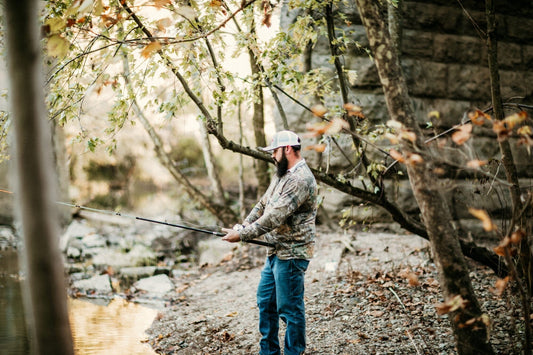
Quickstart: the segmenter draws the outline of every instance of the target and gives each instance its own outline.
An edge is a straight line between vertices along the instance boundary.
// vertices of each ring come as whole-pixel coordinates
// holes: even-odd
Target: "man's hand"
[[[222,232],[226,233],[226,234],[223,238],[222,236],[222,240],[232,243],[238,242],[240,241],[240,237],[239,232],[232,229],[222,228]]]

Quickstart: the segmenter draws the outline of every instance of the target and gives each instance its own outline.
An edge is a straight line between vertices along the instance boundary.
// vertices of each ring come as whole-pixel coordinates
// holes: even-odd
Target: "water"
[[[156,310],[148,308],[117,298],[107,302],[90,302],[79,299],[69,299],[68,304],[70,321],[73,337],[75,355],[105,355],[110,354],[151,355],[155,354],[148,344],[141,343],[146,337],[144,330],[148,328],[157,314]],[[17,251],[0,251],[0,354],[19,355],[27,355],[29,351],[29,340],[26,332],[17,257]]]

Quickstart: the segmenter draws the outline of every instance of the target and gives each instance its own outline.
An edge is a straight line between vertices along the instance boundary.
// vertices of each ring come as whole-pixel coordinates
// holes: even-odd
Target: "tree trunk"
[[[264,147],[267,145],[264,131],[264,98],[262,86],[258,83],[254,87],[254,95],[253,116],[252,118],[254,134],[256,146],[260,147]],[[269,185],[270,179],[268,172],[268,163],[259,159],[255,164],[255,169],[256,177],[258,181],[257,196],[261,197],[264,193]],[[249,51],[252,75],[255,77],[261,75],[259,67],[254,53],[251,50]]]
[[[58,216],[55,203],[57,188],[53,183],[54,167],[52,156],[50,131],[47,121],[43,93],[41,50],[39,40],[40,31],[37,25],[38,13],[38,1],[4,1],[7,29],[8,64],[10,77],[10,94],[15,133],[14,158],[16,165],[15,187],[17,202],[17,213],[21,221],[24,240],[24,253],[23,257],[27,276],[25,292],[29,330],[33,338],[32,350],[37,354],[73,354],[73,349],[66,302],[65,282],[58,244]]]
[[[436,190],[434,182],[438,177],[432,172],[431,157],[426,154],[423,162],[407,165],[409,178],[427,230],[433,254],[438,268],[440,283],[445,299],[449,300],[459,295],[466,301],[460,308],[448,314],[453,329],[458,352],[462,354],[493,354],[493,350],[487,340],[488,331],[487,326],[483,321],[481,309],[474,293],[468,273],[468,269],[462,252],[456,231],[453,227],[450,210],[440,193]],[[416,134],[416,142],[402,140],[402,148],[405,155],[423,152],[428,153],[428,149],[424,146],[422,133],[414,118],[414,112],[400,64],[398,55],[391,41],[383,14],[383,8],[379,8],[379,3],[371,0],[356,0],[376,64],[385,95],[388,109],[391,118],[403,124],[403,126]],[[477,319],[472,326],[465,326],[465,322],[473,319]]]

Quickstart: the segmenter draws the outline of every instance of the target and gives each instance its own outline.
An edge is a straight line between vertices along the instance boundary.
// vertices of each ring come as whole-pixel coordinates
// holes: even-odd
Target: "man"
[[[240,228],[222,229],[226,234],[222,239],[229,242],[245,241],[264,235],[266,240],[275,246],[268,249],[268,256],[262,271],[257,293],[257,300],[259,311],[259,329],[262,336],[260,343],[260,355],[281,354],[278,335],[280,317],[286,324],[284,355],[302,354],[306,348],[304,293],[304,275],[313,253],[315,234],[315,219],[317,211],[317,185],[313,175],[300,153],[301,145],[299,136],[290,131],[281,131],[275,134],[270,145],[261,149],[271,153],[278,170],[267,190],[246,218]]]

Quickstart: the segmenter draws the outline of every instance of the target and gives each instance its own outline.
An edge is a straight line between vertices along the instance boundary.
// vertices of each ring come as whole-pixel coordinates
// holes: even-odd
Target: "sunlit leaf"
[[[510,242],[516,245],[520,243],[526,236],[526,232],[522,229],[518,229],[511,234],[510,238]]]
[[[507,128],[512,130],[516,125],[521,123],[525,121],[527,117],[527,113],[525,111],[521,111],[521,112],[516,113],[507,117],[503,120],[507,127]]]
[[[511,130],[507,128],[505,122],[501,121],[494,121],[493,124],[493,131],[497,134],[499,142],[500,141],[506,140],[509,135]]]
[[[173,2],[170,0],[153,0],[153,2],[154,6],[158,8],[162,8],[166,6],[171,4]]]
[[[408,156],[406,163],[411,166],[422,163],[424,161],[421,155],[417,154],[412,154]]]
[[[328,112],[327,108],[320,104],[316,105],[315,104],[312,108],[311,106],[311,112],[316,116],[321,118]]]
[[[400,138],[406,140],[413,142],[417,141],[416,140],[416,134],[413,132],[405,130],[402,130],[399,135]]]
[[[156,24],[157,29],[162,32],[166,32],[166,28],[171,26],[172,25],[172,21],[171,19],[167,17],[168,18],[164,18],[157,21]]]
[[[533,131],[531,127],[529,126],[521,126],[517,131],[518,134],[521,135],[533,135]]]
[[[59,17],[55,17],[53,18],[48,19],[45,21],[45,25],[49,27],[48,28],[50,33],[55,34],[63,30],[67,25],[67,23],[63,18]]]
[[[326,126],[327,128],[325,133],[331,135],[341,132],[344,129],[349,129],[349,125],[348,122],[343,119],[339,118],[335,118],[330,121],[330,123]]]
[[[482,221],[483,229],[486,231],[492,231],[497,229],[496,225],[492,222],[491,218],[488,215],[486,211],[481,209],[469,208],[469,213],[471,214]]]
[[[386,125],[391,128],[400,131],[403,127],[402,123],[396,120],[391,120],[387,121]]]
[[[184,17],[189,20],[194,20],[196,16],[196,12],[192,7],[188,6],[180,6],[180,7],[176,9],[176,13]]]
[[[66,56],[68,52],[70,46],[70,42],[62,36],[56,34],[49,37],[47,43],[47,52],[49,56],[55,57],[62,58]]]
[[[468,116],[471,122],[476,125],[483,125],[486,119],[487,120],[491,121],[491,116],[479,110],[475,110],[475,111],[469,113]]]
[[[440,112],[435,110],[434,111],[430,111],[427,116],[429,118],[435,117],[436,119],[440,119]]]
[[[317,144],[315,145],[310,145],[306,146],[305,150],[315,150],[317,152],[321,153],[325,151],[326,147],[326,145],[324,144]]]
[[[452,140],[458,145],[462,145],[471,138],[472,126],[471,124],[466,124],[461,126],[460,126],[457,131],[452,134]]]
[[[482,166],[486,165],[488,162],[485,160],[472,160],[467,162],[467,167],[475,169],[479,169]]]
[[[365,118],[364,114],[362,112],[362,107],[354,104],[352,103],[348,103],[344,105],[343,106],[349,116],[358,117],[363,119],[364,118]]]
[[[158,41],[154,41],[145,46],[145,48],[141,51],[141,55],[146,58],[148,58],[155,52],[161,49],[162,47],[160,42]]]
[[[405,163],[405,159],[403,155],[401,153],[394,149],[390,149],[389,152],[390,156],[394,159],[401,163]]]

